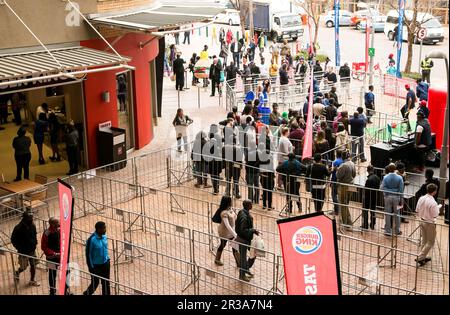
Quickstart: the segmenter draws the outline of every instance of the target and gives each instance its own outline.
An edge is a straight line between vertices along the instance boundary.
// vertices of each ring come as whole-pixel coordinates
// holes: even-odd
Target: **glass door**
[[[118,127],[126,130],[126,146],[127,150],[133,149],[135,146],[134,121],[134,103],[132,79],[132,70],[121,72],[116,74],[117,94],[118,117],[119,125]]]

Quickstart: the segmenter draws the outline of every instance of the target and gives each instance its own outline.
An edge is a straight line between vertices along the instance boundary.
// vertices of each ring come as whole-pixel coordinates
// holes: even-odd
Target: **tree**
[[[248,14],[249,10],[249,1],[247,0],[230,0],[230,2],[235,10],[239,11],[240,19],[241,30],[244,37],[245,31],[245,27]]]
[[[313,42],[315,48],[317,44],[319,28],[320,16],[323,12],[323,8],[329,4],[329,0],[290,0],[295,5],[303,8],[313,24],[314,30],[314,35]]]
[[[404,71],[406,73],[411,73],[412,62],[413,52],[413,44],[417,42],[416,36],[418,31],[424,23],[428,22],[431,18],[431,16],[427,18],[422,18],[418,19],[419,10],[424,10],[423,12],[427,13],[431,13],[431,6],[429,1],[427,2],[428,6],[424,6],[423,0],[409,0],[410,5],[408,9],[412,10],[412,16],[409,20],[405,14],[404,18],[404,25],[406,28],[408,33],[407,40],[407,45],[408,49],[407,60]],[[399,12],[399,8],[395,9]]]

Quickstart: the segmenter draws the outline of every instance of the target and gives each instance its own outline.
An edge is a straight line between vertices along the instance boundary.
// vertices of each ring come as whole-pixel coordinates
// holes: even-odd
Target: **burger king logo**
[[[317,251],[320,247],[322,243],[322,234],[317,228],[309,226],[301,228],[294,233],[292,240],[292,246],[298,253],[308,255],[306,254],[311,254]]]

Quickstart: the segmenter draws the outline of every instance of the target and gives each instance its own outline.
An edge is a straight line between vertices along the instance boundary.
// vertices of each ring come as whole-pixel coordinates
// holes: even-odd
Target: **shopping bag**
[[[252,256],[252,249],[254,252],[254,257],[265,257],[266,255],[264,240],[259,236],[257,236],[252,240],[251,245],[250,256]]]
[[[170,77],[171,81],[175,81],[176,79],[176,74],[172,74]]]

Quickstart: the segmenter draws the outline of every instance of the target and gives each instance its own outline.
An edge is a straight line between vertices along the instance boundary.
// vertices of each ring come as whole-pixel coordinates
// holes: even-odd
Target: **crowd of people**
[[[59,149],[60,138],[63,127],[59,122],[55,113],[50,110],[48,104],[44,103],[37,108],[36,116],[37,118],[34,124],[33,140],[38,150],[38,160],[40,165],[46,164],[43,152],[43,147],[46,133],[49,135],[52,152],[52,156],[49,157],[50,161],[55,162],[62,161]],[[29,179],[29,167],[32,157],[30,148],[32,143],[31,139],[27,135],[27,126],[21,126],[17,132],[17,137],[13,138],[12,146],[14,149],[14,155],[16,163],[17,171],[16,177],[13,181],[19,181],[23,179]],[[64,135],[69,166],[69,171],[66,175],[72,175],[78,173],[79,157],[79,133],[72,121],[66,127]]]

